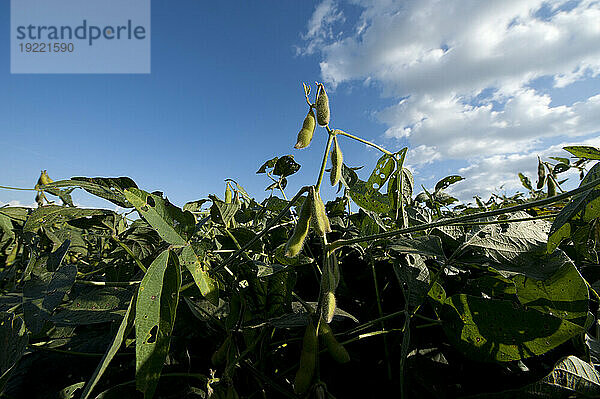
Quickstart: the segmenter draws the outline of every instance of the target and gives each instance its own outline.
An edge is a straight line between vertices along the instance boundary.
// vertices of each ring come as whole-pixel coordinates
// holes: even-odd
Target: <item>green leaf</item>
[[[552,371],[546,376],[539,381],[518,389],[511,390],[495,393],[488,393],[469,397],[469,398],[496,399],[504,398],[509,399],[570,398],[596,398],[600,396],[600,375],[592,365],[574,356],[569,356],[561,359],[556,363]]]
[[[236,213],[240,208],[240,205],[235,203],[226,203],[222,201],[213,195],[209,195],[209,198],[214,202],[210,209],[212,220],[222,222],[226,227],[234,217]]]
[[[380,190],[388,179],[392,173],[396,168],[396,162],[393,156],[385,154],[378,160],[376,167],[371,174],[367,181],[368,187],[369,187],[375,190]]]
[[[148,193],[140,189],[133,188],[125,190],[125,195],[128,201],[132,203],[138,212],[155,230],[164,240],[170,244],[177,245],[187,245],[188,240],[193,234],[195,230],[195,219],[192,213],[188,211],[183,211],[158,195]]]
[[[483,298],[462,294],[456,294],[446,299],[442,312],[443,326],[446,334],[453,345],[468,356],[478,361],[495,361],[504,362],[518,360],[540,355],[560,345],[583,331],[580,326],[555,316],[539,312],[532,308],[525,308],[513,301]]]
[[[519,173],[518,175],[522,185],[527,189],[531,191],[533,191],[533,186],[532,188],[531,180],[526,176],[522,173]]]
[[[61,304],[65,295],[71,288],[75,280],[78,268],[74,265],[62,265],[54,273],[50,274],[47,273],[42,276],[32,275],[30,279],[26,281],[23,287],[23,306],[24,318],[28,329],[35,335],[39,334],[43,329],[46,321],[50,320],[52,313],[57,306]]]
[[[208,300],[216,306],[219,302],[218,295],[218,284],[210,277],[208,273],[202,265],[192,246],[188,246],[184,248],[179,256],[180,264],[185,266],[190,272],[202,295]]]
[[[74,177],[68,180],[57,181],[41,187],[44,189],[63,187],[79,187],[92,194],[109,201],[119,206],[130,209],[133,205],[125,199],[124,190],[138,187],[133,180],[127,177],[107,178],[102,178]]]
[[[23,232],[36,232],[41,226],[50,226],[56,224],[61,224],[71,220],[98,215],[106,215],[114,213],[108,210],[94,209],[84,209],[52,205],[36,208],[28,218],[23,228]]]
[[[452,175],[444,178],[436,183],[434,191],[437,192],[445,189],[451,185],[465,179],[463,177],[456,175]]]
[[[200,211],[203,204],[210,201],[209,199],[203,199],[199,200],[188,202],[184,205],[183,210],[186,211],[194,212],[198,212]]]
[[[296,173],[300,169],[301,165],[297,163],[294,159],[293,155],[285,155],[277,160],[274,167],[273,174],[279,176],[286,177]]]
[[[564,264],[566,257],[562,251],[554,256],[547,256],[545,249],[547,240],[548,222],[537,220],[526,221],[503,224],[492,224],[474,229],[468,236],[467,240],[462,246],[463,253],[459,259],[464,262],[483,262],[487,261],[505,277],[515,274],[522,274],[526,276],[541,279],[549,277]],[[526,217],[526,213],[518,212],[511,215],[511,219]]]
[[[444,258],[445,256],[442,246],[442,242],[440,238],[432,235],[433,236],[423,236],[412,238],[400,237],[393,239],[388,246],[391,251],[404,254],[419,254],[425,256],[439,257]]]
[[[12,220],[16,221],[20,223],[24,223],[32,210],[31,208],[21,207],[13,207],[5,206],[0,208],[0,214],[8,217]]]
[[[597,187],[576,195],[561,211],[554,220],[551,227],[547,244],[547,252],[550,253],[556,249],[562,240],[570,236],[573,230],[570,226],[565,228],[573,219],[580,218],[587,222],[600,216],[600,191]],[[595,180],[600,179],[600,163],[596,163],[590,170],[582,181],[580,186],[587,184]]]
[[[390,211],[390,204],[387,196],[380,193],[380,192],[373,189],[367,183],[362,181],[358,181],[349,189],[349,194],[352,199],[357,205],[366,210],[381,213],[386,213]]]
[[[259,174],[266,173],[266,170],[275,167],[276,164],[279,158],[277,157],[275,157],[265,162],[259,169],[256,173]]]
[[[133,306],[136,300],[135,294],[130,301],[128,308],[112,341],[90,379],[87,383],[81,395],[81,399],[88,399],[93,389],[102,376],[105,371],[121,346],[121,344],[133,327],[135,315],[135,309]]]
[[[14,367],[21,358],[25,351],[29,340],[25,326],[25,324],[21,318],[11,313],[0,312],[0,392],[2,392],[4,387],[9,379]]]
[[[176,256],[169,250],[165,250],[152,262],[139,287],[136,308],[135,324],[136,330],[136,388],[144,393],[144,397],[151,398],[156,388],[164,362],[169,350],[171,333],[174,325],[179,297],[179,290],[181,286],[181,276],[180,267]]]
[[[584,158],[592,160],[600,160],[600,150],[594,147],[588,146],[568,146],[562,148],[579,158]]]
[[[430,274],[422,257],[417,254],[408,254],[400,258],[398,262],[394,262],[393,268],[397,278],[405,293],[408,304],[413,307],[421,304],[429,291]]]
[[[70,304],[53,316],[51,320],[58,325],[87,325],[107,322],[122,319],[123,312],[132,295],[130,291],[124,288],[112,287],[103,287],[94,289],[79,296],[73,300]]]
[[[553,275],[549,278],[544,280],[538,280],[520,275],[514,277],[513,280],[515,284],[519,300],[523,305],[536,310],[540,312],[555,316],[572,322],[584,328],[589,306],[589,297],[587,285],[577,269],[572,262],[565,262],[561,268]]]

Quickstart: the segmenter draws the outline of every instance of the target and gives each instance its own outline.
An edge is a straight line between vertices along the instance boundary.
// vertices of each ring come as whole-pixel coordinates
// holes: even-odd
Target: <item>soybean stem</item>
[[[366,140],[354,135],[353,135],[341,130],[337,130],[337,134],[341,135],[346,136],[353,139],[363,143],[367,145],[371,146],[388,155],[394,155],[391,152],[378,145]]]

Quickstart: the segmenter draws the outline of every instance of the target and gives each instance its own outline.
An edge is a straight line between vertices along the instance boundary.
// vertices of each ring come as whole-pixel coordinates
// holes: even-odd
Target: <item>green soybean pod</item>
[[[337,140],[337,136],[334,136],[333,143],[333,149],[331,154],[332,166],[330,174],[330,181],[332,186],[336,186],[339,182],[341,175],[342,171],[343,155],[340,147]]]
[[[298,134],[297,142],[293,148],[299,149],[306,148],[310,143],[314,134],[316,123],[314,111],[310,108],[308,113],[303,122],[303,125],[301,129]]]
[[[302,249],[305,239],[308,234],[310,226],[312,209],[313,207],[311,203],[313,199],[309,193],[302,206],[299,217],[291,237],[286,244],[285,251],[285,256],[290,257],[294,257],[298,255]]]
[[[311,385],[315,370],[318,351],[318,338],[316,329],[310,320],[309,320],[303,339],[303,343],[300,361],[300,365],[295,377],[294,388],[294,392],[297,394],[302,394],[308,391]]]
[[[330,290],[323,292],[322,297],[322,301],[321,316],[327,323],[331,322],[335,314],[336,304],[336,300],[334,292]]]
[[[319,329],[318,334],[328,351],[335,361],[342,364],[350,361],[350,356],[345,347],[338,342],[335,337],[329,324],[322,320],[319,325]]]
[[[327,126],[330,121],[330,115],[329,100],[327,94],[323,85],[319,83],[319,90],[316,102],[317,117],[317,121],[319,125],[323,126]]]
[[[227,183],[225,193],[225,203],[229,204],[232,203],[233,196],[232,195],[232,191],[229,183]]]
[[[544,165],[540,158],[538,156],[538,174],[537,189],[539,190],[543,188],[545,181],[546,177],[546,173]]]
[[[312,207],[312,223],[315,230],[318,235],[322,237],[327,233],[329,233],[332,231],[330,225],[329,220],[327,216],[324,204],[319,194],[313,185],[310,189],[309,195],[312,199],[311,203]]]

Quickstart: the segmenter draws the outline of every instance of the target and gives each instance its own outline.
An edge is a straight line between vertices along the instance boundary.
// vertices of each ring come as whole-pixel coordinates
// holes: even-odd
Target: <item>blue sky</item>
[[[55,180],[78,176],[131,176],[144,190],[161,190],[177,205],[223,191],[226,178],[238,180],[254,197],[264,199],[267,179],[254,173],[266,158],[292,153],[302,165],[301,171],[289,180],[288,195],[316,179],[325,140],[325,131],[318,130],[309,149],[292,149],[306,109],[300,82],[325,81],[329,89],[333,125],[394,150],[410,146],[409,161],[418,182],[430,186],[447,174],[459,173],[468,178],[454,187],[454,193],[467,201],[475,193],[485,194],[503,185],[508,191],[518,189],[517,171],[525,171],[533,178],[536,156],[566,155],[559,150],[563,144],[582,143],[600,146],[597,136],[600,113],[600,49],[600,6],[597,1],[557,1],[509,0],[480,2],[456,1],[440,3],[433,0],[392,2],[343,1],[302,2],[298,1],[218,2],[183,0],[174,2],[152,1],[152,72],[148,75],[10,75],[9,2],[0,2],[0,52],[6,55],[0,66],[0,138],[0,186],[33,187],[42,168]],[[379,155],[360,144],[343,140],[341,144],[347,165],[373,167]],[[0,202],[33,203],[34,193],[0,190]],[[107,204],[84,194],[75,197],[80,204],[94,206]],[[326,187],[324,197],[333,197],[334,189]]]

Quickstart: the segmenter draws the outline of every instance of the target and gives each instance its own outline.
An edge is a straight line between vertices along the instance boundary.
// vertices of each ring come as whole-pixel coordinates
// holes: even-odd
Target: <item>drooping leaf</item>
[[[180,264],[185,266],[190,272],[202,295],[208,300],[215,305],[218,305],[218,288],[217,284],[209,275],[207,270],[202,265],[192,246],[185,246],[179,256]]]
[[[130,209],[133,205],[125,198],[124,191],[131,188],[138,188],[133,180],[127,177],[107,178],[95,177],[97,178],[79,177],[74,177],[68,180],[57,181],[41,187],[44,189],[63,187],[80,187],[92,194],[109,201],[119,206]]]
[[[183,211],[158,195],[148,193],[142,190],[134,188],[125,189],[125,197],[131,202],[138,212],[156,231],[164,240],[170,244],[179,245],[187,245],[189,238],[193,235],[195,228],[195,220],[193,214],[188,211]]]
[[[463,253],[460,257],[461,261],[468,262],[488,262],[497,270],[506,277],[515,274],[522,274],[526,276],[541,279],[549,277],[562,266],[567,258],[562,252],[551,256],[547,255],[545,250],[547,239],[547,232],[550,226],[548,222],[537,220],[526,221],[503,224],[490,224],[474,230],[470,233],[461,248]],[[520,218],[527,216],[523,213],[519,212],[511,215],[511,218]]]
[[[275,157],[265,162],[259,169],[256,173],[259,174],[266,173],[266,170],[269,169],[274,168],[279,158],[277,157]]]
[[[418,254],[426,256],[430,256],[445,257],[442,246],[442,242],[439,237],[431,235],[432,236],[422,236],[413,238],[399,237],[392,240],[388,245],[388,249],[397,253],[412,254]]]
[[[406,295],[406,299],[409,305],[414,307],[420,305],[429,291],[429,272],[422,257],[417,254],[409,254],[399,258],[398,262],[394,262],[394,271],[399,282],[403,287],[403,291]]]
[[[301,166],[294,159],[293,155],[286,155],[279,158],[276,162],[273,170],[273,174],[279,176],[286,177],[291,175],[295,173],[299,170]]]
[[[227,226],[234,217],[236,213],[240,208],[240,205],[235,203],[226,203],[222,201],[213,195],[209,195],[213,203],[210,210],[211,212],[211,216],[214,221],[218,221],[222,223]]]
[[[520,179],[522,186],[531,191],[533,191],[533,186],[532,188],[531,180],[526,176],[522,173],[519,173],[518,175]]]
[[[588,222],[595,218],[600,217],[600,189],[597,186],[572,198],[570,202],[561,210],[554,220],[551,227],[547,244],[547,252],[550,253],[554,251],[563,239],[568,238],[573,230],[570,225],[572,220],[580,218],[586,222]],[[600,163],[596,163],[590,170],[582,181],[580,186],[590,183],[600,178]]]
[[[170,340],[175,320],[181,282],[181,276],[180,267],[176,256],[169,250],[164,250],[152,263],[139,286],[136,304],[135,326],[136,332],[136,388],[148,398],[152,397],[156,388],[164,362],[170,346]]]
[[[118,330],[93,374],[88,381],[81,395],[81,399],[88,399],[93,389],[114,357],[121,346],[121,344],[133,327],[135,316],[135,309],[134,304],[136,300],[135,294],[130,300],[129,305],[121,323],[119,326]]]
[[[51,319],[52,313],[57,306],[61,304],[65,295],[71,288],[75,280],[78,268],[74,265],[62,265],[53,273],[46,273],[40,276],[32,274],[31,278],[25,282],[23,289],[23,309],[25,322],[29,330],[35,335],[39,334],[43,329],[46,322]]]
[[[188,202],[184,205],[183,210],[186,211],[194,212],[198,212],[200,211],[203,204],[210,201],[209,199],[203,199],[199,200]]]
[[[561,359],[556,363],[553,369],[547,376],[536,382],[521,388],[494,393],[489,393],[468,397],[473,399],[477,398],[486,399],[528,399],[551,398],[596,398],[600,396],[600,375],[592,365],[574,356],[569,356]]]
[[[562,148],[575,156],[580,158],[584,158],[592,160],[600,160],[600,150],[594,147],[588,146],[568,146]]]
[[[42,226],[57,224],[80,218],[88,217],[96,215],[104,215],[111,214],[113,211],[96,209],[83,209],[53,205],[36,208],[28,218],[23,228],[23,232],[35,232]]]
[[[85,293],[77,297],[67,306],[66,306],[50,319],[57,325],[87,325],[107,322],[121,319],[123,316],[123,312],[132,295],[128,289],[116,287],[102,287]]]
[[[571,322],[552,315],[540,312],[532,308],[526,308],[512,301],[495,299],[488,299],[462,294],[456,294],[446,299],[442,312],[443,327],[451,343],[468,356],[479,361],[495,361],[504,362],[517,360],[540,355],[558,346],[582,332],[583,328]]]
[[[523,305],[541,312],[567,320],[583,327],[586,321],[589,305],[589,297],[587,285],[577,269],[572,262],[565,262],[552,276],[544,280],[538,280],[520,275],[513,277],[519,300]]]
[[[0,312],[0,391],[1,393],[17,363],[21,358],[25,351],[29,340],[25,326],[25,324],[21,318],[11,313]]]

